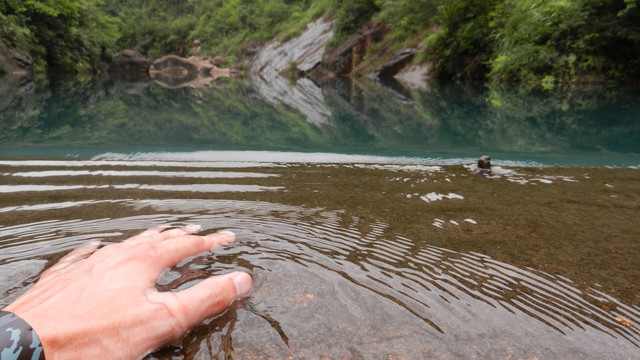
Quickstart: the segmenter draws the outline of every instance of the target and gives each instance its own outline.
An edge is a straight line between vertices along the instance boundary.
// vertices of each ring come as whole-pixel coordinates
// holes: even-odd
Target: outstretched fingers
[[[123,242],[124,243],[130,245],[139,243],[144,242],[159,242],[167,240],[172,238],[196,233],[202,230],[201,226],[195,225],[189,225],[184,228],[173,228],[166,226],[158,227],[154,228],[150,228],[139,234],[130,238]]]

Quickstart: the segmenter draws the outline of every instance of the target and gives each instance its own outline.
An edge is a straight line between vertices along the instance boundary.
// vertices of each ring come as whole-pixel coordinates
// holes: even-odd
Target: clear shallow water
[[[453,358],[490,357],[623,359],[636,357],[640,346],[640,334],[636,328],[623,326],[616,317],[636,323],[640,320],[640,309],[625,305],[602,293],[584,294],[574,288],[570,280],[536,271],[517,268],[476,253],[460,253],[399,236],[389,237],[384,235],[387,224],[377,222],[366,234],[357,229],[358,218],[345,219],[335,212],[262,202],[217,200],[123,200],[111,201],[133,209],[152,208],[155,214],[108,219],[44,221],[0,228],[2,288],[2,304],[7,303],[22,291],[21,287],[32,282],[47,263],[39,258],[72,249],[92,239],[99,239],[107,243],[121,239],[124,231],[141,229],[154,224],[201,224],[208,230],[230,229],[238,233],[237,243],[218,252],[215,259],[206,256],[186,262],[160,279],[159,284],[168,288],[184,289],[207,275],[240,269],[252,272],[256,286],[249,299],[223,317],[202,325],[179,346],[155,355],[159,358],[170,353],[179,356],[189,351],[209,356],[224,352],[238,358],[286,357],[375,358],[394,356],[401,358]],[[63,206],[73,206],[82,212],[83,202]],[[233,342],[224,342],[223,337],[232,335]]]
[[[252,273],[256,285],[250,297],[219,317],[205,321],[175,345],[152,354],[149,358],[216,358],[257,359],[262,358],[409,359],[442,358],[633,359],[640,352],[640,308],[626,304],[597,289],[582,292],[571,279],[528,268],[519,268],[474,251],[460,252],[429,244],[429,238],[411,238],[389,231],[390,223],[360,219],[344,211],[263,201],[230,199],[232,192],[222,193],[219,199],[206,198],[206,192],[189,199],[195,185],[213,191],[226,183],[245,195],[254,191],[287,191],[288,183],[276,190],[265,182],[279,179],[279,171],[288,164],[267,162],[264,167],[245,168],[246,162],[215,162],[186,160],[159,153],[175,163],[156,162],[146,155],[140,160],[110,159],[91,160],[3,161],[2,180],[24,179],[24,186],[70,186],[65,190],[43,190],[40,200],[20,205],[6,199],[0,201],[0,219],[12,219],[13,225],[0,225],[0,305],[8,304],[37,280],[38,274],[60,255],[93,239],[107,244],[120,241],[145,228],[164,224],[175,226],[201,224],[206,231],[233,230],[237,235],[236,243],[215,253],[187,260],[158,280],[161,290],[183,289],[208,276],[239,269]],[[404,182],[407,174],[445,171],[441,166],[365,163],[348,165],[326,164],[338,173],[342,167],[394,170],[391,182]],[[454,227],[469,231],[484,224],[472,219],[455,223],[444,219],[432,228]],[[27,188],[13,189],[5,193],[26,200],[39,191]],[[131,178],[156,181],[142,188],[121,186]],[[463,196],[450,195],[424,202],[465,201]],[[548,182],[571,181],[575,179],[545,177]],[[156,186],[157,193],[132,193]],[[511,176],[510,170],[497,168],[495,172]],[[518,175],[533,181],[542,177]],[[181,177],[174,177],[177,165],[181,170]],[[108,191],[106,199],[97,191]],[[67,176],[81,170],[83,175]],[[152,194],[163,194],[162,200]]]

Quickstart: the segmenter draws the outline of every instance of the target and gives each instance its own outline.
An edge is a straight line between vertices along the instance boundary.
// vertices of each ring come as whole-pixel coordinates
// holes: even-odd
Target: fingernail
[[[232,279],[239,299],[247,295],[250,291],[252,287],[252,278],[249,274],[242,272],[238,272],[232,275]]]
[[[191,234],[194,234],[199,232],[202,231],[202,226],[198,225],[187,225],[185,228],[185,230]]]
[[[227,238],[228,242],[232,242],[235,241],[236,236],[234,232],[226,230],[224,230],[217,233]]]

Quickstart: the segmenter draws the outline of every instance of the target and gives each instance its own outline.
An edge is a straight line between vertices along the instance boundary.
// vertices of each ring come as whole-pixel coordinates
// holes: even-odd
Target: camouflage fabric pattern
[[[42,346],[38,337],[29,324],[16,315],[8,312],[0,311],[0,360],[44,360],[45,358]]]

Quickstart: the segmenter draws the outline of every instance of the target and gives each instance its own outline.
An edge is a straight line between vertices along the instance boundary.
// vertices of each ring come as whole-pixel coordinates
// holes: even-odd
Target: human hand
[[[247,295],[252,286],[252,278],[242,271],[208,278],[188,289],[177,292],[158,292],[155,285],[162,272],[188,257],[210,251],[213,247],[233,242],[235,237],[230,231],[201,236],[193,235],[190,229],[153,228],[120,243],[99,248],[99,241],[76,249],[61,259],[57,264],[45,271],[35,285],[3,310],[14,313],[31,325],[40,339],[47,359],[133,359],[140,358],[180,337],[190,328],[205,319],[223,312],[233,301]]]

